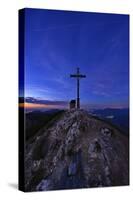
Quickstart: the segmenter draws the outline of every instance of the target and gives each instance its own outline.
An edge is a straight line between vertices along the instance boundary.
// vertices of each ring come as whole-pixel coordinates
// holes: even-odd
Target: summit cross
[[[80,79],[82,78],[86,78],[86,75],[84,75],[80,74],[79,68],[77,68],[77,73],[75,74],[70,74],[71,79],[72,78],[76,78],[77,80],[77,109],[80,109]]]

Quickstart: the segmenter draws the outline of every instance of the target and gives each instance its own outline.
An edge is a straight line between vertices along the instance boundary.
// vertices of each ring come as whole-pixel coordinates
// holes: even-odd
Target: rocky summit
[[[124,135],[121,131],[112,125],[94,116],[83,110],[71,110],[69,111],[65,111],[57,121],[50,126],[43,128],[38,132],[26,143],[25,160],[25,191],[39,191],[63,189],[83,188],[128,185],[129,183],[129,145],[128,136]]]

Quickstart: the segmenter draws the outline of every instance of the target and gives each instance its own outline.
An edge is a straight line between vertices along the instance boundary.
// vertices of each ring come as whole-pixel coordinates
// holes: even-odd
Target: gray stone
[[[51,181],[47,179],[43,180],[37,185],[36,190],[39,191],[45,191],[50,189],[50,187]]]
[[[72,176],[76,175],[77,171],[77,163],[75,162],[71,162],[68,168],[68,176]]]
[[[112,131],[110,129],[105,127],[106,128],[101,128],[101,132],[103,135],[110,136],[112,135]]]

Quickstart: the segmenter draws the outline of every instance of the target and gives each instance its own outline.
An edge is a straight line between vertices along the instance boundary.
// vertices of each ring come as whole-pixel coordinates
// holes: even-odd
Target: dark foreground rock
[[[82,110],[66,111],[61,119],[52,126],[47,129],[42,129],[39,133],[34,136],[35,137],[26,144],[27,148],[25,154],[25,191],[37,191],[52,190],[63,189],[84,188],[93,187],[112,186],[129,185],[129,144],[128,137],[124,135],[115,127],[90,115],[86,112]]]

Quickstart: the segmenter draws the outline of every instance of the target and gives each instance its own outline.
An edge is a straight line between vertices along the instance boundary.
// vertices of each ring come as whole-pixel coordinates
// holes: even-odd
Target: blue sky
[[[82,74],[87,75],[86,79],[81,80],[80,87],[80,94],[82,105],[90,105],[94,106],[96,105],[108,107],[114,106],[115,107],[128,107],[129,93],[129,15],[91,13],[60,11],[56,11],[33,9],[26,9],[25,12],[25,86],[25,96],[40,99],[54,101],[67,101],[76,98],[76,80],[70,78],[70,74],[76,72],[76,68],[79,67]]]

